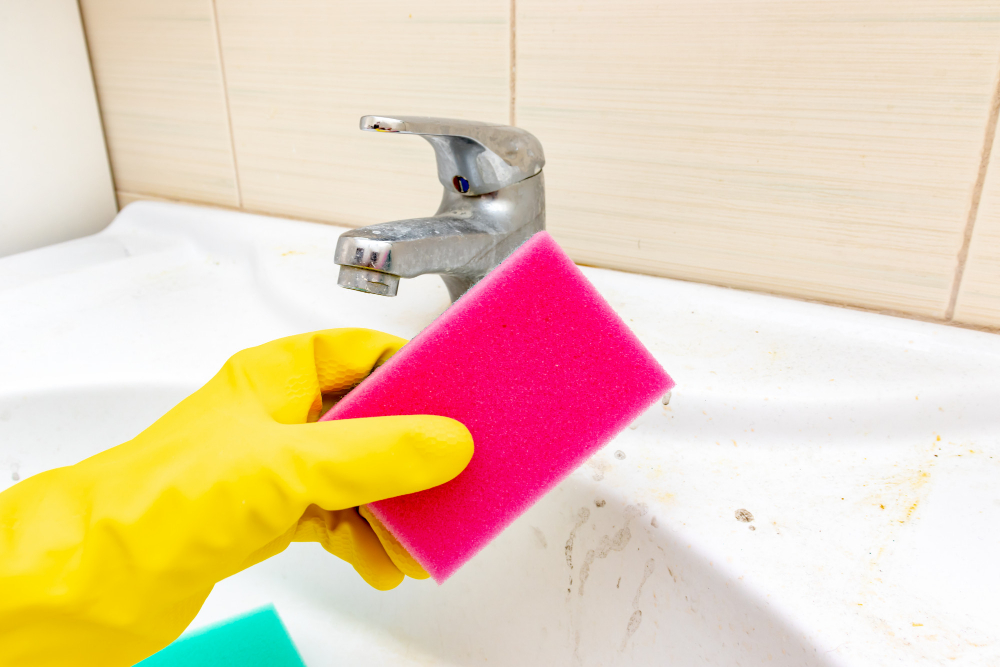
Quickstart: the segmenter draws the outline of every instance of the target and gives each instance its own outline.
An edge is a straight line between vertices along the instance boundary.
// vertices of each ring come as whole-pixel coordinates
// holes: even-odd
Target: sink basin
[[[1000,368],[1000,336],[709,286],[591,268],[583,270],[679,383],[668,405],[656,405],[514,524],[443,586],[411,579],[386,594],[369,589],[349,567],[313,544],[293,544],[286,552],[217,585],[192,628],[273,602],[308,665],[638,665],[667,664],[768,665],[997,664],[1000,656]],[[333,254],[340,228],[196,207],[144,202],[131,205],[101,234],[0,260],[0,490],[41,471],[77,461],[130,438],[211,377],[233,352],[283,335],[339,326],[363,326],[411,338],[450,304],[441,279],[430,275],[401,283],[398,298],[386,299],[337,288]]]

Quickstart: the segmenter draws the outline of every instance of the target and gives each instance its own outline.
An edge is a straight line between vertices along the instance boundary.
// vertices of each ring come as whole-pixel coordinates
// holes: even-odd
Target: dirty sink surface
[[[288,551],[219,584],[194,623],[197,627],[273,602],[309,666],[340,665],[716,664],[721,665],[991,665],[1000,657],[1000,336],[677,281],[585,268],[585,272],[678,382],[669,405],[657,405],[519,520],[443,586],[410,580],[388,594],[371,590],[344,564],[312,544],[293,544]],[[412,337],[449,304],[443,284],[433,275],[403,282],[397,299],[387,299],[338,289],[333,254],[339,228],[179,205],[136,203],[99,235],[0,260],[0,490],[47,468],[69,464],[128,439],[209,378],[233,351],[285,335],[336,326],[364,326]]]

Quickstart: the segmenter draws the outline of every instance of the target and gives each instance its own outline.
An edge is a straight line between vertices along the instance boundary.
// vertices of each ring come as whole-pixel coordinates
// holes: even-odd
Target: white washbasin
[[[679,383],[669,406],[658,405],[517,522],[443,586],[410,580],[387,594],[369,589],[350,568],[313,544],[295,544],[283,554],[219,584],[195,622],[195,627],[274,602],[309,667],[363,664],[774,665],[998,664],[1000,649],[1000,336],[683,282],[587,268],[585,272]],[[443,284],[433,275],[401,283],[399,298],[389,299],[337,289],[333,250],[342,229],[188,206],[140,203],[127,207],[110,228],[96,236],[0,260],[0,490],[31,474],[76,461],[131,437],[210,377],[238,349],[297,332],[340,326],[364,326],[412,337],[449,304]],[[737,509],[752,513],[752,523],[736,520]]]

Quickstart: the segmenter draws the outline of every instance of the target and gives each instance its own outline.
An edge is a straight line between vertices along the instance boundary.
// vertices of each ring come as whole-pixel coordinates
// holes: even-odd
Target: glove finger
[[[323,393],[345,393],[367,376],[373,370],[387,360],[407,342],[405,339],[376,331],[364,329],[338,329],[314,333],[313,346],[315,368],[320,388]]]
[[[282,424],[300,424],[316,419],[321,411],[323,394],[343,395],[405,344],[405,340],[388,334],[364,329],[332,329],[282,338],[237,352],[211,382],[225,387],[235,396],[254,395],[271,418]]]
[[[338,511],[329,511],[312,504],[299,520],[292,542],[319,542],[326,551],[348,562],[369,585],[379,590],[389,590],[399,585],[404,577],[387,554],[372,528],[358,513],[356,508]]]
[[[439,485],[455,477],[465,468],[473,454],[473,441],[468,429],[459,422],[445,417],[424,415],[338,420],[280,427],[282,445],[276,453],[272,469],[284,480],[290,494],[297,494],[303,502],[335,510],[355,507],[373,501],[416,492]]]
[[[372,512],[363,504],[358,509],[359,513],[370,525],[386,553],[398,569],[405,575],[415,579],[426,579],[431,576],[424,569],[409,553]]]

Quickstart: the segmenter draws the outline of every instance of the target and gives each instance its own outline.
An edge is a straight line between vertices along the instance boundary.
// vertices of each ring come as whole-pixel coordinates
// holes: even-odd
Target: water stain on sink
[[[626,634],[621,645],[620,652],[626,649],[628,641],[640,626],[642,619],[642,611],[638,608],[643,587],[652,574],[655,568],[655,560],[651,558],[645,564],[643,576],[633,599],[632,606],[634,610],[628,621],[626,628]]]
[[[567,564],[571,572],[569,580],[569,586],[571,587],[573,582],[572,572],[573,568],[572,554],[577,530],[589,519],[590,511],[587,507],[581,507],[577,514],[577,520],[565,544],[565,555]],[[571,593],[571,588],[568,588],[567,593]]]
[[[619,651],[624,651],[627,646],[628,639],[635,633],[641,623],[642,618],[642,614],[641,610],[634,611],[629,620],[626,630],[626,636]]]
[[[607,473],[612,469],[612,465],[606,461],[595,457],[595,458],[587,462],[589,466],[595,469],[592,478],[595,481],[602,481]]]
[[[615,533],[613,537],[606,534],[602,536],[596,549],[588,550],[580,571],[580,580],[579,595],[583,596],[586,581],[589,577],[591,566],[597,558],[606,558],[611,551],[623,551],[631,538],[630,522],[634,519],[644,515],[649,510],[643,502],[636,505],[626,505],[624,512],[625,525]]]
[[[655,567],[655,560],[651,558],[645,564],[643,576],[635,594],[632,605],[634,609],[638,609],[639,602],[643,587],[649,578],[653,574]]]

